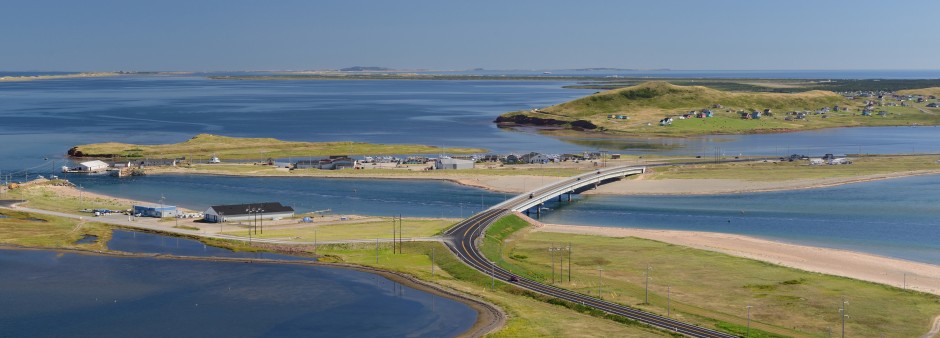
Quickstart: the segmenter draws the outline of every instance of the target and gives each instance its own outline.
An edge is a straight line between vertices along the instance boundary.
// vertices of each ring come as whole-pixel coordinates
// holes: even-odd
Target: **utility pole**
[[[671,299],[670,297],[671,293],[670,286],[667,286],[667,317],[670,317],[671,315]]]
[[[434,256],[434,249],[432,246],[431,251],[431,273],[433,277],[435,273],[434,266],[434,261],[435,263]]]
[[[392,229],[392,233],[393,237],[392,238],[393,240],[392,245],[393,253],[397,252],[396,251],[396,231],[397,233],[395,226],[396,228],[396,222],[394,214],[392,217],[392,225],[393,225]]]
[[[749,337],[750,323],[750,309],[753,307],[749,305],[747,307],[746,305],[747,313],[747,328],[746,337]]]
[[[379,239],[377,238],[376,237],[375,248],[375,257],[376,263],[377,265],[379,261],[378,256]]]
[[[555,282],[555,268],[554,247],[550,247],[549,250],[551,259],[552,273],[552,284],[556,283]]]
[[[597,296],[599,299],[603,299],[601,293],[602,272],[603,270],[602,268],[598,267],[599,277],[598,276],[597,292]]]
[[[649,277],[650,272],[652,269],[650,265],[649,264],[645,272],[645,302],[648,306],[649,302],[648,297],[649,292],[648,291],[649,287],[649,283],[650,275]]]
[[[399,217],[399,254],[403,253],[403,218],[400,212]]]

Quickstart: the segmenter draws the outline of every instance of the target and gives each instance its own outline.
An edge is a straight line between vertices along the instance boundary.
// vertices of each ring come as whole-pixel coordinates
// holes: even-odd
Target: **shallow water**
[[[135,231],[113,230],[111,239],[107,244],[108,249],[112,250],[136,253],[152,253],[182,256],[217,257],[240,258],[251,258],[285,260],[316,260],[315,258],[295,256],[262,252],[239,252],[207,245],[196,240],[173,237]]]
[[[454,336],[468,329],[476,319],[475,311],[463,304],[400,285],[377,275],[345,269],[297,265],[196,261],[83,255],[45,251],[0,249],[0,336],[7,337],[75,336],[86,337],[154,337],[187,336],[214,337],[354,336],[359,337]]]

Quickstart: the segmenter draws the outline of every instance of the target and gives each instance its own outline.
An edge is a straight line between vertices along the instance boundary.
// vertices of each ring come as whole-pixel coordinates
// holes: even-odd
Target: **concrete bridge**
[[[535,213],[540,213],[540,206],[546,202],[556,198],[560,201],[565,194],[570,201],[570,194],[577,193],[586,190],[595,188],[599,185],[624,178],[631,175],[644,174],[647,167],[621,166],[617,167],[605,168],[598,169],[538,188],[527,193],[513,198],[491,207],[491,209],[507,209],[511,211],[527,212],[534,207],[538,207]]]

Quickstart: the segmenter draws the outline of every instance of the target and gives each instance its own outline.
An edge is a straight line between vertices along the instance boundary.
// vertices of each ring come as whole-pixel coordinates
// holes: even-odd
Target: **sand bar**
[[[907,288],[940,296],[940,266],[885,257],[876,255],[843,250],[808,246],[772,241],[748,236],[720,233],[672,230],[662,230],[545,224],[534,222],[538,225],[536,231],[618,237],[634,237],[648,239],[762,261],[803,270],[851,278],[899,287],[903,286],[905,273],[907,273]]]

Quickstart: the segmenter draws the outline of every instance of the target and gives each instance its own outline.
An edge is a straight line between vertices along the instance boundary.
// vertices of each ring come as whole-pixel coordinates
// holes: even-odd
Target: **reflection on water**
[[[356,337],[454,336],[467,330],[476,319],[476,312],[466,305],[403,286],[377,275],[352,270],[304,265],[198,261],[84,255],[46,251],[0,249],[0,320],[0,337],[38,337],[61,336],[102,337],[279,337],[293,336]]]

